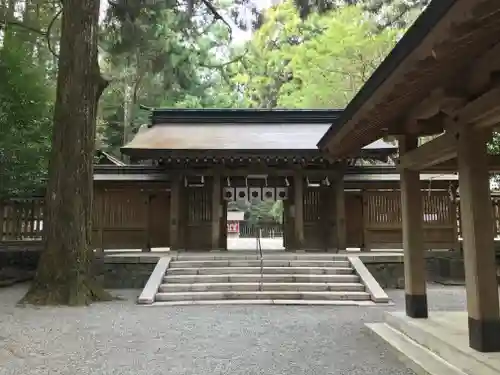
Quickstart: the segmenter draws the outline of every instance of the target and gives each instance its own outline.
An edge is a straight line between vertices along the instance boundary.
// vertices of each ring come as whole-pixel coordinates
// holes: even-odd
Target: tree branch
[[[246,55],[248,51],[246,49],[242,54],[236,57],[229,61],[219,64],[204,64],[200,63],[200,67],[202,67],[210,69],[220,69],[239,61],[243,60],[243,59]]]
[[[217,10],[213,4],[208,0],[201,0],[202,2],[209,10],[213,15],[215,19],[215,20],[219,20],[223,22],[228,28],[229,30],[229,37],[231,41],[233,38],[231,25],[225,20]]]
[[[51,20],[48,26],[46,31],[45,36],[47,42],[47,46],[49,50],[53,55],[53,56],[57,58],[59,57],[58,55],[53,48],[50,40],[52,28],[54,26],[55,22],[62,13],[63,9],[62,7],[61,7]]]
[[[57,12],[51,20],[46,30],[44,31],[31,26],[19,21],[15,20],[0,19],[0,25],[7,26],[12,26],[20,28],[25,30],[29,32],[33,32],[46,39],[48,48],[52,55],[57,58],[58,56],[52,47],[50,39],[52,27],[54,26],[55,22],[62,13],[62,8],[57,11]]]

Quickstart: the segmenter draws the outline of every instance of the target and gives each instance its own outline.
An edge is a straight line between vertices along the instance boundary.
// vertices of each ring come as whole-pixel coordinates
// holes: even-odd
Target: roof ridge
[[[198,124],[257,124],[257,123],[266,124],[278,123],[283,124],[333,124],[340,116],[343,110],[335,109],[230,109],[219,109],[215,108],[203,109],[152,108],[150,116],[152,125],[173,123],[180,124],[182,123],[187,124],[191,123]]]

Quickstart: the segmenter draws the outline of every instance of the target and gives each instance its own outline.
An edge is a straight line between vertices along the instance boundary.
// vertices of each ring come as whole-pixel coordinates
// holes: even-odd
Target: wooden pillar
[[[170,250],[178,250],[180,243],[180,208],[182,181],[180,176],[174,175],[172,179],[171,185],[170,206]]]
[[[214,250],[220,248],[220,232],[221,208],[222,200],[221,202],[222,195],[221,180],[221,176],[218,174],[214,174],[212,182],[212,215],[211,213],[212,223],[211,248]]]
[[[343,177],[342,175],[335,183],[335,203],[336,225],[337,249],[340,250],[346,250],[347,245],[346,222],[345,197],[345,189]]]
[[[465,125],[459,133],[458,150],[459,185],[460,195],[461,221],[464,255],[469,333],[469,343],[472,348],[482,352],[500,352],[500,325],[499,302],[494,245],[494,232],[493,213],[489,185],[489,174],[487,162],[486,135],[483,131],[474,130]]]
[[[303,176],[301,172],[296,172],[294,175],[294,237],[295,239],[294,244],[296,249],[303,249],[304,245],[304,184],[304,180]]]
[[[367,194],[365,190],[361,190],[360,194],[361,206],[362,228],[361,241],[360,245],[361,249],[361,252],[367,252],[371,250],[370,244],[368,244],[369,235],[368,232],[368,227],[367,229],[369,219],[368,214],[368,209]]]
[[[227,210],[228,202],[224,199],[221,204],[221,208],[222,212],[220,223],[220,242],[219,247],[220,249],[227,250]]]
[[[142,251],[145,252],[151,252],[151,236],[152,230],[151,232],[152,218],[152,206],[151,202],[153,198],[151,193],[146,193],[145,201],[146,207],[146,226],[144,232],[144,245]]]
[[[333,189],[329,186],[323,183],[322,183],[320,187],[320,196],[319,209],[320,219],[318,223],[318,228],[321,235],[323,250],[327,251],[332,248],[336,241],[336,237],[332,240],[332,234],[335,223],[333,216],[335,213],[335,208],[333,204],[332,193]]]
[[[5,207],[3,202],[0,198],[0,240],[1,242],[4,238],[5,231],[4,229]],[[103,220],[101,219],[98,221],[100,222]]]
[[[409,170],[405,169],[401,171],[401,197],[404,262],[405,288],[406,313],[408,317],[416,318],[428,318],[428,311],[426,288],[425,256],[424,243],[423,220],[423,206],[419,171]],[[418,137],[414,136],[406,136],[399,139],[400,155],[418,147]]]
[[[283,222],[283,226],[284,246],[286,251],[291,251],[295,249],[295,245],[294,230],[295,232],[294,219],[292,213],[292,204],[293,202],[291,198],[283,201],[284,212],[283,215],[284,217]]]
[[[189,196],[190,192],[188,187],[184,183],[182,179],[180,184],[179,201],[179,211],[178,222],[179,220],[178,240],[177,244],[179,249],[187,250],[189,231],[189,212],[192,208],[189,203]]]

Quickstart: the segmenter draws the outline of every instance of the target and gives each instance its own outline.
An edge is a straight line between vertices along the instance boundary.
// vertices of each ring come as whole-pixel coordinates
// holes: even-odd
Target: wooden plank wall
[[[169,247],[169,239],[170,193],[166,189],[156,188],[142,189],[137,186],[95,189],[94,199],[93,222],[93,244],[94,248],[115,249],[144,249],[150,247]]]
[[[399,191],[365,191],[363,195],[363,229],[364,245],[367,249],[386,248],[400,248],[402,241],[401,199]],[[426,192],[422,193],[425,245],[429,248],[456,248],[456,205],[451,201],[448,191],[433,191],[431,195]]]
[[[169,247],[169,192],[160,187],[147,189],[136,186],[96,189],[94,193],[94,203],[92,240],[94,248],[119,249],[142,249],[148,246],[155,247]],[[44,198],[30,198],[28,199],[16,199],[0,202],[0,241],[26,241],[31,240],[38,241],[42,240]]]
[[[154,247],[169,247],[170,194],[165,187],[146,188],[142,185],[95,189],[93,244],[97,248],[116,249]],[[401,248],[402,236],[400,198],[400,191],[346,191],[346,226],[348,247],[358,247],[370,249],[385,248]],[[456,239],[460,234],[459,205],[452,201],[447,191],[433,191],[431,195],[424,191],[422,196],[424,207],[424,224],[427,246],[434,248],[452,248],[456,246]],[[38,241],[42,240],[43,198],[17,199],[0,202],[0,241],[12,243],[12,241]],[[186,241],[185,249],[208,249],[211,245],[211,223],[210,188],[189,188],[185,195],[184,221],[188,224],[182,238]],[[304,197],[305,236],[307,249],[320,249],[324,246],[321,222],[321,204],[319,189],[308,189]],[[495,236],[500,235],[500,198],[492,197],[492,207],[495,219]]]

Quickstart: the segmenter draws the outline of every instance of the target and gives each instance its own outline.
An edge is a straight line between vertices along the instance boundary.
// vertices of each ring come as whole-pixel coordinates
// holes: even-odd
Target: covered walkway
[[[489,181],[492,157],[487,154],[487,143],[500,121],[500,87],[498,78],[500,70],[500,2],[484,0],[441,0],[433,1],[376,71],[319,143],[320,148],[335,158],[350,154],[384,135],[397,136],[399,141],[399,157],[398,166],[401,178],[401,192],[403,239],[405,262],[406,316],[415,319],[429,318],[425,276],[423,221],[423,211],[419,183],[420,171],[442,164],[454,165],[459,174],[460,207],[467,294],[467,322],[470,347],[480,352],[500,352],[500,326],[499,301],[493,237],[494,230]],[[432,140],[422,144],[421,136],[435,136]]]

